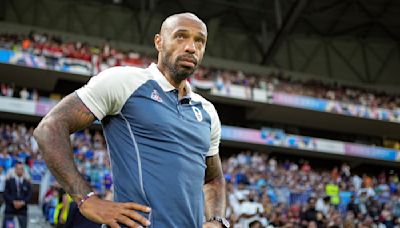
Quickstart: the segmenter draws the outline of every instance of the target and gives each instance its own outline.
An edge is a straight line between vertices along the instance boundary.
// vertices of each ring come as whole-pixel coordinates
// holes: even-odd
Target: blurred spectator
[[[6,205],[5,211],[5,215],[3,223],[3,227],[9,227],[11,222],[12,224],[15,215],[18,219],[19,225],[22,228],[27,228],[27,205],[32,195],[32,191],[30,182],[24,178],[24,171],[25,173],[24,167],[22,163],[18,163],[15,167],[15,176],[7,180],[5,187],[4,197]]]
[[[227,216],[235,227],[245,224],[255,227],[259,226],[290,227],[366,227],[399,225],[398,221],[400,217],[400,204],[399,193],[400,185],[397,173],[393,170],[387,171],[385,175],[373,176],[363,175],[363,179],[353,172],[347,164],[342,164],[339,169],[329,169],[302,159],[297,162],[287,160],[281,161],[274,156],[270,157],[260,152],[252,152],[247,150],[237,154],[233,154],[226,158],[222,157],[222,165],[225,178],[227,182]],[[112,200],[112,181],[110,168],[104,136],[98,131],[85,130],[71,135],[71,141],[77,166],[96,192],[102,197]],[[36,161],[41,159],[37,146],[32,139],[32,128],[19,124],[0,124],[0,163],[9,177],[15,177],[15,165],[20,161],[25,161],[25,169],[27,174],[36,170]],[[49,223],[60,226],[68,220],[67,211],[71,211],[72,205],[67,203],[69,198],[57,187],[53,185],[45,196],[43,210]],[[332,201],[332,197],[337,197],[339,203]],[[34,179],[34,175],[25,177]],[[331,185],[332,189],[326,188]]]
[[[344,109],[352,109],[351,104],[356,104],[373,108],[379,107],[393,110],[399,107],[400,101],[398,94],[393,95],[380,91],[346,85],[341,85],[337,83],[329,83],[316,80],[300,80],[294,79],[288,74],[280,70],[263,75],[257,75],[226,69],[200,68],[193,77],[197,80],[206,80],[215,82],[216,88],[219,92],[225,91],[227,95],[231,95],[231,85],[239,85],[245,87],[245,97],[248,99],[255,99],[254,88],[260,88],[266,92],[267,101],[271,101],[275,91],[314,97],[335,101],[339,100],[349,104],[345,106],[335,108]],[[63,57],[63,62],[82,69],[88,74],[95,75],[99,72],[109,67],[123,65],[144,67],[150,64],[154,59],[131,50],[118,50],[107,41],[100,48],[81,41],[69,42],[65,42],[59,37],[46,34],[41,34],[31,31],[28,35],[5,34],[0,34],[0,47],[8,49],[25,51],[38,56],[43,56],[47,58],[47,64],[54,65],[53,61]],[[7,89],[7,96],[13,96],[14,89],[1,87],[2,95]],[[378,115],[372,112],[371,115]],[[56,68],[55,65],[50,68]]]
[[[0,167],[0,207],[1,207],[4,201],[4,195],[6,180],[6,173],[3,166],[1,164]]]
[[[330,211],[331,205],[331,198],[330,196],[327,196],[323,197],[319,197],[316,203],[316,207],[315,205],[316,210],[323,213],[325,215],[323,216],[328,216]]]

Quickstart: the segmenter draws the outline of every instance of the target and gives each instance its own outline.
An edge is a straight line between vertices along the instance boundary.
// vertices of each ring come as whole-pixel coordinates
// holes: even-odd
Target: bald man
[[[145,69],[130,67],[114,67],[106,70],[91,79],[88,84],[66,97],[40,122],[34,134],[48,167],[59,182],[78,204],[82,214],[92,221],[113,227],[139,227],[143,226],[160,228],[165,227],[189,228],[198,227],[230,227],[225,218],[225,185],[219,155],[219,145],[221,129],[217,112],[211,103],[192,91],[187,79],[198,67],[203,57],[207,39],[207,27],[196,15],[189,13],[171,15],[162,24],[159,34],[155,34],[154,43],[158,53],[158,61]],[[73,161],[69,134],[88,126],[96,119],[101,120],[110,156],[114,186],[114,201],[105,201],[98,197],[79,173]]]

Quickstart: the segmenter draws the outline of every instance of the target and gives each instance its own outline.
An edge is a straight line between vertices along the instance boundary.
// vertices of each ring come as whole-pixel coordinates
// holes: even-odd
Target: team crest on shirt
[[[154,89],[152,93],[151,92],[151,97],[152,99],[161,103],[162,101],[162,99],[159,94],[157,90]]]
[[[200,123],[203,119],[202,114],[200,109],[196,107],[193,106],[192,109],[195,115],[196,118]]]

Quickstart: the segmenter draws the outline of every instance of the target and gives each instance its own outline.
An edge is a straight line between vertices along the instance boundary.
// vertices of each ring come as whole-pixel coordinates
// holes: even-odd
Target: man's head
[[[24,165],[21,163],[17,163],[15,166],[15,173],[18,177],[22,177],[24,173]]]
[[[175,83],[178,83],[192,74],[198,67],[203,57],[206,45],[207,37],[207,29],[205,24],[196,15],[189,13],[182,13],[180,14],[176,14],[166,18],[162,24],[159,34],[156,34],[154,40],[156,49],[158,50],[158,66],[163,73],[171,76]]]

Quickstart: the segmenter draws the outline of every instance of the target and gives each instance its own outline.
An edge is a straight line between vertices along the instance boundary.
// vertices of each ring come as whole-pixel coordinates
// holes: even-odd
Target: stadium
[[[79,89],[101,72],[114,67],[125,66],[145,69],[158,61],[154,41],[165,18],[177,13],[190,12],[198,16],[207,27],[207,42],[203,62],[187,79],[192,90],[212,103],[218,114],[221,123],[219,151],[226,195],[226,208],[224,217],[233,228],[280,227],[400,227],[400,93],[400,2],[391,0],[270,0],[207,0],[203,1],[161,0],[4,0],[0,2],[0,186],[1,200],[0,221],[3,227],[102,227],[90,222],[78,210],[92,195],[85,196],[77,204],[47,168],[64,164],[47,164],[33,132],[39,123],[63,98]],[[111,201],[115,199],[116,179],[111,166],[108,124],[113,121],[106,118],[70,135],[71,155],[80,174],[99,198]],[[194,120],[208,122],[208,114],[193,106]],[[150,99],[166,103],[166,97],[153,91]],[[150,134],[164,134],[158,125],[151,122]],[[150,227],[182,227],[178,226],[157,225],[156,210]],[[8,211],[8,207],[26,210],[20,214]],[[196,148],[204,146],[188,141],[182,142]],[[141,189],[148,190],[145,179],[141,180]],[[155,115],[144,107],[143,115]],[[203,135],[190,132],[195,139]],[[23,174],[19,175],[18,167],[23,167]],[[22,200],[20,191],[27,192]],[[129,129],[128,136],[137,133]],[[182,123],[189,122],[181,115]],[[170,214],[179,213],[170,208]],[[176,197],[166,193],[163,197]],[[64,113],[74,112],[74,107]],[[156,116],[151,121],[160,119]]]

